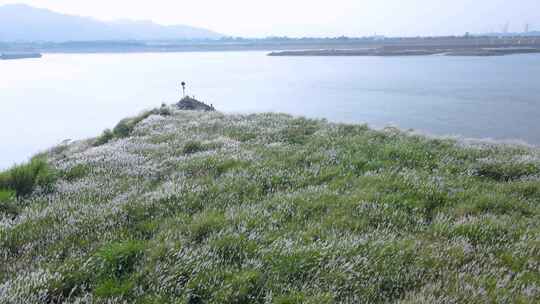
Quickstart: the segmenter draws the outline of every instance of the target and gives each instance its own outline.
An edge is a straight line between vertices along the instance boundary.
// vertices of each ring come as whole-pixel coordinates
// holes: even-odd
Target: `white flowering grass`
[[[43,155],[57,172],[53,192],[36,189],[32,195],[18,200],[5,194],[0,199],[0,303],[442,303],[527,303],[540,302],[540,152],[533,147],[429,138],[389,128],[376,131],[361,125],[343,125],[276,114],[237,115],[169,110],[163,117],[156,110],[129,120],[121,134],[112,138],[65,143]]]

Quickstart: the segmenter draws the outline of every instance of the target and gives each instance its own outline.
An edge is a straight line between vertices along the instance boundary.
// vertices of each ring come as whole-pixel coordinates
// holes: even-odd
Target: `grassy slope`
[[[396,130],[374,131],[359,125],[339,125],[276,114],[226,116],[219,113],[174,112],[172,116],[153,115],[136,125],[131,136],[94,147],[90,140],[52,149],[47,158],[61,175],[52,194],[36,194],[18,203],[20,209],[16,218],[6,215],[0,218],[0,303],[69,302],[204,303],[380,303],[524,302],[540,301],[540,151],[521,147],[487,146],[464,146],[449,140],[434,140],[402,133]]]

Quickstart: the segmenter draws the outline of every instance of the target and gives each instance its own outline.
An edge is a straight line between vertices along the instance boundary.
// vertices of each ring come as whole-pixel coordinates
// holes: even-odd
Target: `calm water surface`
[[[540,144],[540,55],[520,55],[501,57],[446,57],[438,56],[386,58],[376,57],[267,57],[263,52],[230,52],[225,53],[117,54],[64,54],[46,55],[41,59],[0,61],[0,169],[25,160],[30,156],[65,139],[78,139],[95,136],[121,119],[145,109],[177,101],[179,94],[179,83],[183,80],[188,81],[189,94],[213,104],[220,110],[226,112],[253,112],[276,111],[311,117],[326,118],[331,121],[367,123],[375,127],[394,125],[433,134],[508,140],[520,139],[535,145]]]

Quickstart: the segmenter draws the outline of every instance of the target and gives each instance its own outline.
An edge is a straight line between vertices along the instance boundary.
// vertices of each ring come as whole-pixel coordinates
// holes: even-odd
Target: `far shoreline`
[[[502,48],[480,48],[458,49],[440,49],[418,48],[389,49],[385,48],[361,49],[356,50],[350,49],[331,49],[309,50],[300,50],[278,51],[272,52],[266,55],[273,57],[348,57],[363,57],[367,56],[386,57],[409,56],[430,56],[434,55],[447,56],[487,57],[513,55],[518,54],[536,54],[540,53],[540,48],[500,47]]]
[[[220,40],[157,41],[133,41],[129,40],[109,41],[77,41],[55,42],[14,42],[0,41],[0,54],[21,53],[39,53],[43,54],[66,53],[165,53],[198,52],[261,51],[270,52],[274,56],[391,56],[434,55],[438,54],[460,56],[492,56],[528,53],[540,53],[540,37],[533,36],[505,37],[459,37],[441,37],[381,38],[377,37],[357,38],[340,37],[336,38],[305,38],[297,39],[282,37],[262,39],[254,39],[240,38]]]

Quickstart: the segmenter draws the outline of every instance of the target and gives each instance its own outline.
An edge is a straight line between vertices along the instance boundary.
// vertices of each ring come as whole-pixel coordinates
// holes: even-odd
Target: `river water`
[[[267,57],[264,52],[201,52],[195,53],[101,54],[46,54],[43,58],[0,62],[0,169],[28,159],[32,155],[66,139],[81,139],[98,135],[103,129],[113,127],[118,120],[163,103],[174,103],[180,98],[180,81],[188,82],[188,94],[212,104],[221,112],[244,113],[276,111],[340,122],[368,123],[372,127],[396,126],[436,135],[450,135],[501,140],[520,140],[535,145],[540,145],[540,55],[517,55],[501,57],[455,57],[433,56],[409,57]]]

